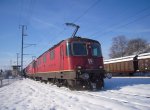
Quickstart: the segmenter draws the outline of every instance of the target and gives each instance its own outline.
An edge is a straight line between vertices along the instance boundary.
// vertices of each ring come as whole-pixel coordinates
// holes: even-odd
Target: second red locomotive
[[[59,86],[60,86],[64,85],[70,87],[68,88],[97,89],[101,89],[104,85],[104,75],[105,71],[104,70],[103,59],[101,50],[101,46],[99,42],[95,40],[84,38],[78,37],[74,37],[62,41],[48,50],[40,56],[35,60],[30,63],[25,69],[26,75],[37,80],[49,81],[54,83]]]

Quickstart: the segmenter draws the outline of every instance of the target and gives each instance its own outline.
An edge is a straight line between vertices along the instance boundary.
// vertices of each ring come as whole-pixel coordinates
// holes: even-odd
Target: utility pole
[[[73,32],[72,37],[76,37],[75,36],[77,32],[80,27],[80,26],[77,25],[72,23],[66,23],[67,26],[70,26],[75,27],[75,31]]]
[[[21,49],[21,75],[23,75],[23,50],[24,46],[23,48],[24,44],[24,36],[26,36],[28,35],[25,35],[24,30],[27,30],[27,26],[25,25],[21,25],[18,27],[22,29],[21,30],[22,34],[21,33],[22,38]]]

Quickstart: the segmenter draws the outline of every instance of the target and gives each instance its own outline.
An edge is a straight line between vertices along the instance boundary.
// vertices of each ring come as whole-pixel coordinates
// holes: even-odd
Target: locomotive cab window
[[[78,56],[86,56],[87,55],[87,51],[86,44],[85,43],[81,43],[75,42],[74,44],[73,42],[72,49],[73,55]]]
[[[46,60],[46,55],[44,55],[43,57],[43,61],[45,64]]]
[[[102,56],[102,54],[101,49],[99,44],[93,43],[95,44],[92,44],[91,48],[92,46],[92,56],[94,56],[98,57]]]

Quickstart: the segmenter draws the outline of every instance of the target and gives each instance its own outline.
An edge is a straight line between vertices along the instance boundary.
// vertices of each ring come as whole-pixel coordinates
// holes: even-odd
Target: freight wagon
[[[117,58],[106,60],[104,62],[104,66],[107,73],[111,73],[114,76],[121,76],[119,75],[123,76],[121,75],[125,76],[129,76],[129,75],[131,76],[136,74],[137,76],[137,74],[140,75],[144,75],[148,73],[149,71],[150,73],[150,53],[143,53],[145,54],[134,55],[123,57]]]

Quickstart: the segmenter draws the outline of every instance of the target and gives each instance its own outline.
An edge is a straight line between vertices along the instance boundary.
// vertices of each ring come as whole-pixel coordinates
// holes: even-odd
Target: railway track
[[[132,93],[128,93],[130,92],[126,93],[115,91],[108,91],[115,94],[119,94],[131,96],[140,97],[146,98],[150,98],[150,96],[144,95],[140,95]]]
[[[138,102],[138,100],[141,98],[136,98],[138,99],[136,100],[135,101],[135,96],[138,97],[137,96],[146,98],[148,102],[149,101],[150,103],[149,97],[147,96],[134,94],[133,96],[133,94],[129,94],[118,92],[119,93],[112,91],[111,91],[104,93],[105,92],[106,91],[101,91],[97,93],[95,92],[92,93],[88,92],[79,92],[81,95],[81,93],[84,94],[94,97],[98,98],[102,98],[115,101],[122,103],[126,103],[127,104],[128,103],[134,105],[142,106],[143,107],[150,108],[150,105],[148,104],[143,103],[145,102],[141,103],[143,102]],[[134,101],[130,101],[130,99],[133,100],[134,98]],[[118,94],[119,97],[118,98],[116,97]],[[100,92],[104,92],[103,93],[102,93]],[[121,99],[119,98],[122,97]]]
[[[60,87],[60,88],[55,85],[42,83],[37,81],[29,80],[31,79],[22,79],[24,80],[19,80],[12,84],[7,87],[3,87],[7,90],[2,92],[3,88],[1,88],[0,95],[3,100],[2,101],[3,105],[0,105],[1,108],[5,108],[8,107],[9,109],[16,108],[15,104],[16,105],[25,107],[25,109],[46,109],[44,110],[54,109],[69,110],[71,109],[78,110],[126,110],[130,109],[131,110],[149,110],[150,106],[149,104],[150,102],[148,95],[148,93],[146,92],[141,91],[141,93],[142,94],[137,94],[139,91],[136,92],[137,87],[131,86],[133,87],[129,88],[130,92],[126,93],[127,88],[125,88],[121,90],[112,90],[90,91],[73,91],[65,87]],[[145,87],[147,92],[148,91],[149,91],[147,84]],[[130,93],[133,91],[131,90],[135,91],[135,93]],[[15,105],[12,107],[8,105],[10,105]]]
[[[145,101],[149,101],[150,103],[149,97],[150,99],[150,97],[145,95],[141,95],[130,93],[126,93],[110,90],[105,90],[93,92],[85,91],[72,91],[67,88],[63,87],[64,88],[58,88],[58,91],[55,90],[53,91],[59,94],[66,95],[66,91],[68,92],[72,92],[67,94],[68,96],[69,97],[73,97],[71,96],[72,94],[72,93],[80,95],[78,96],[82,95],[84,97],[90,96],[89,99],[90,97],[95,98],[99,100],[101,99],[105,99],[109,101],[109,100],[116,101],[119,103],[126,104],[130,104],[136,106],[141,106],[146,108],[150,108],[150,105],[146,103],[142,102],[140,98],[143,98],[141,99],[145,98]],[[51,86],[55,88],[55,86],[51,85],[49,86]],[[78,95],[74,96],[74,97],[78,97],[77,96]],[[135,101],[130,101],[130,100],[134,100]],[[78,98],[76,99],[79,100]],[[121,100],[120,98],[121,96]]]

